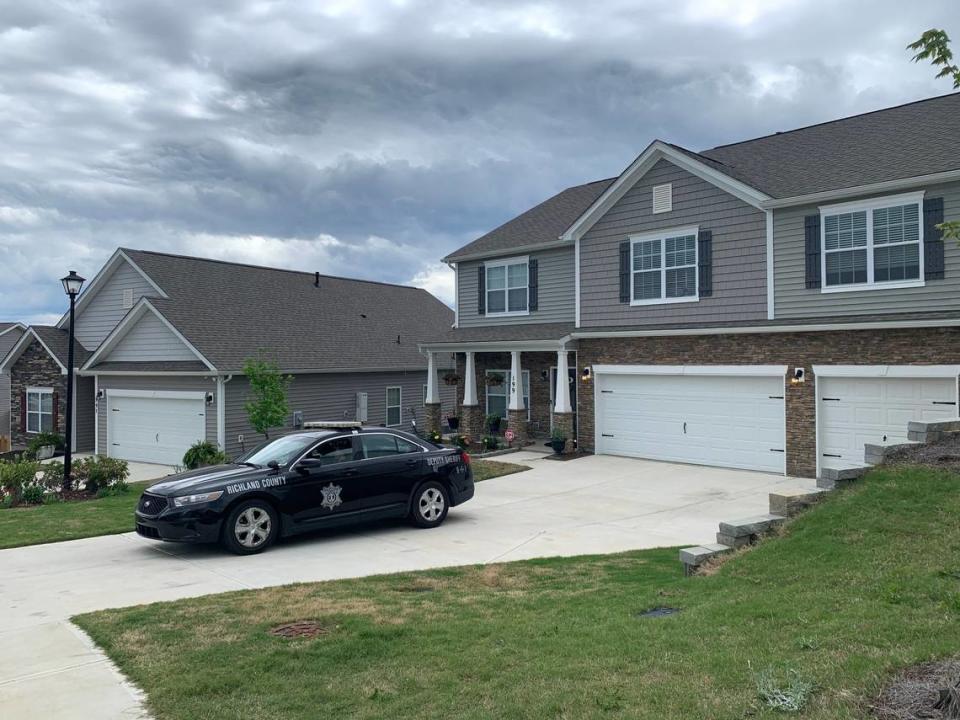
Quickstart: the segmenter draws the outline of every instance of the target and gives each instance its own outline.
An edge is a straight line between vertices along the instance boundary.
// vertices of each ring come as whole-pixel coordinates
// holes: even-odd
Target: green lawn
[[[154,481],[130,484],[128,492],[113,496],[78,502],[62,502],[33,506],[25,506],[9,509],[0,509],[0,549],[127,532],[134,530],[134,511],[139,497],[143,489]]]
[[[131,484],[129,492],[121,495],[80,502],[58,503],[9,509],[0,509],[0,549],[134,531],[134,510],[142,490],[154,481]],[[477,460],[472,463],[476,482],[529,469],[528,466],[485,460]]]
[[[474,481],[478,482],[531,469],[530,466],[513,463],[490,460],[472,460],[471,467],[473,471]]]
[[[818,688],[801,717],[828,720],[866,717],[865,702],[876,693],[886,674],[899,666],[960,653],[960,476],[919,469],[880,470],[858,487],[834,496],[790,525],[784,536],[735,557],[709,577],[682,578],[675,548],[607,556],[541,560],[240,592],[84,615],[75,619],[147,693],[149,707],[158,720],[254,717],[293,720],[312,718],[620,718],[736,720],[778,716],[757,701],[755,674],[770,669],[782,678],[792,669]],[[266,634],[272,626],[299,620],[319,620],[330,632],[315,640],[286,640]],[[637,619],[636,612],[663,604],[683,609],[679,614],[657,619]]]

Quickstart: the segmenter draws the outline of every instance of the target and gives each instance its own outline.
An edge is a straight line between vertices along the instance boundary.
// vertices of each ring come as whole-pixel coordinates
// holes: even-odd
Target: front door
[[[568,369],[568,380],[570,387],[570,396],[571,406],[573,413],[573,437],[577,438],[577,417],[576,413],[577,407],[577,371],[574,366]],[[555,407],[557,371],[557,367],[552,367],[550,371],[550,404],[551,408]],[[553,429],[553,415],[552,411],[550,415],[551,421],[551,433]]]

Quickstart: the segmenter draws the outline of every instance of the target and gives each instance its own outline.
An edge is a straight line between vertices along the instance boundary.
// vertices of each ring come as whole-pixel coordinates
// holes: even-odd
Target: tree
[[[928,60],[936,67],[941,67],[936,78],[952,77],[954,90],[960,88],[960,67],[953,63],[953,54],[950,48],[950,38],[944,30],[934,28],[923,33],[919,39],[908,45],[907,49],[915,52],[912,61],[917,62]],[[944,239],[951,239],[960,242],[960,221],[948,221],[936,226],[942,231]]]
[[[249,382],[250,388],[250,397],[244,406],[252,427],[269,439],[269,429],[283,426],[289,414],[289,408],[287,398],[287,390],[293,376],[284,376],[275,362],[258,357],[246,359],[243,371]]]

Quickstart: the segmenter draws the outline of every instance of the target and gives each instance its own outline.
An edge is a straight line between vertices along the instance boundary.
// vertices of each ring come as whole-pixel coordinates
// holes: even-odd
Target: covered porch
[[[565,452],[574,452],[577,444],[577,389],[579,375],[576,342],[562,336],[554,340],[446,343],[422,346],[428,358],[428,378],[426,412],[428,430],[444,431],[440,409],[440,384],[456,385],[456,410],[459,421],[459,432],[478,444],[484,436],[512,434],[514,446],[548,442],[555,431],[566,439]],[[437,370],[437,353],[456,353],[456,371]],[[500,427],[495,431],[496,418],[500,418]]]

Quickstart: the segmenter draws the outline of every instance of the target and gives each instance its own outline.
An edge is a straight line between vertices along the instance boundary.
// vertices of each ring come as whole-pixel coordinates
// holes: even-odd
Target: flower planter
[[[566,440],[551,440],[550,444],[555,454],[559,455],[563,453],[566,445]]]
[[[36,456],[38,460],[45,460],[49,459],[53,457],[56,449],[54,445],[45,445],[38,448]]]
[[[459,427],[459,417],[447,417],[447,425],[451,431],[456,431]]]

